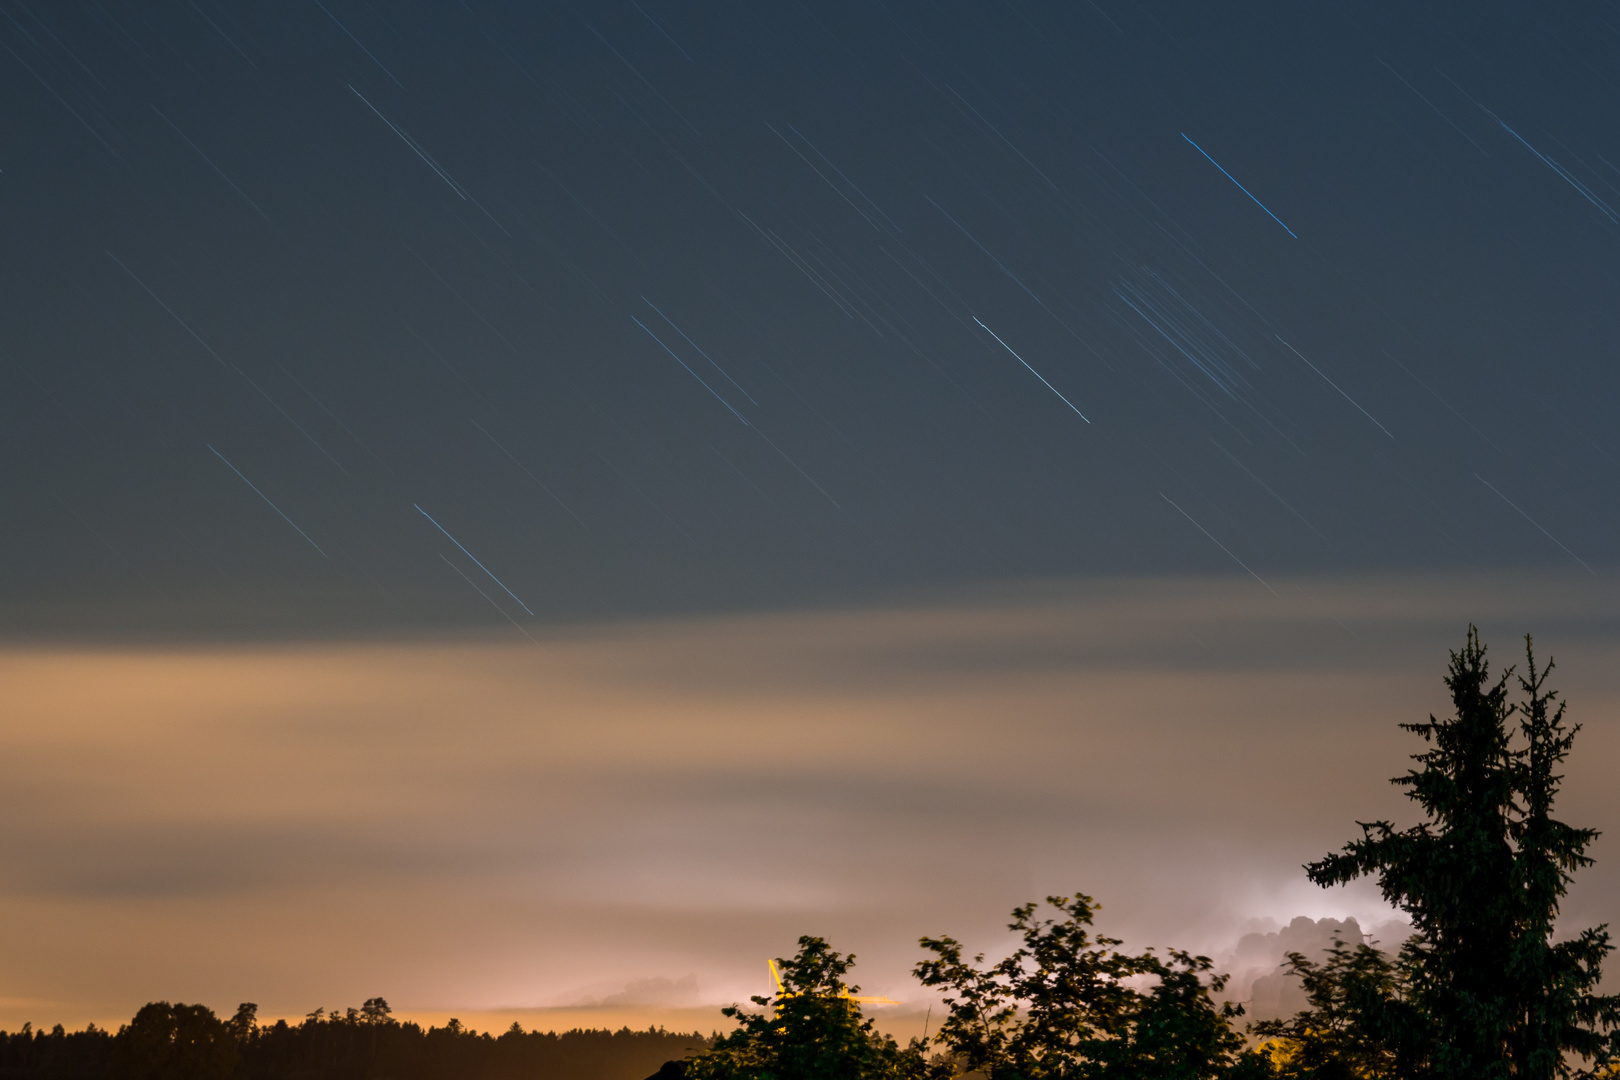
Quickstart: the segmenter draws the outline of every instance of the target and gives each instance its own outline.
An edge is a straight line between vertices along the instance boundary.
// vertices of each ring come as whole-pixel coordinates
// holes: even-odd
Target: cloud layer
[[[1590,579],[1504,577],[1283,583],[1278,600],[1252,584],[1206,581],[1065,583],[868,609],[589,626],[553,633],[538,645],[486,638],[129,650],[13,646],[0,655],[8,708],[0,730],[0,905],[0,1025],[120,1019],[148,998],[260,1003],[267,1014],[295,1014],[382,994],[402,1010],[471,1012],[546,1006],[683,1007],[762,991],[765,957],[789,952],[798,933],[821,933],[860,955],[859,979],[870,991],[917,999],[907,976],[918,934],[948,932],[993,950],[1011,905],[1048,892],[1082,889],[1102,899],[1106,927],[1135,941],[1218,950],[1260,920],[1353,915],[1369,926],[1388,917],[1369,888],[1327,895],[1305,884],[1297,866],[1350,838],[1356,818],[1411,816],[1388,781],[1415,747],[1394,725],[1445,707],[1439,677],[1469,618],[1480,623],[1499,663],[1513,662],[1524,629],[1557,658],[1575,718],[1585,723],[1563,805],[1573,822],[1620,829],[1620,799],[1603,777],[1620,750],[1619,605]],[[1567,911],[1573,921],[1609,918],[1620,883],[1612,841],[1603,840]]]

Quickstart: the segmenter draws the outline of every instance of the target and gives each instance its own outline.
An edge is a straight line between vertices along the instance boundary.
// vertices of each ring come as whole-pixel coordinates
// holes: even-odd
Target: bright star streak
[[[1595,571],[1555,537],[1508,498],[1498,489],[1476,473],[1476,478],[1501,498],[1509,506],[1517,512],[1568,555],[1590,573],[1595,575]]]
[[[471,579],[441,553],[439,557],[493,607],[505,617],[527,638],[533,643],[539,644],[534,638]]]
[[[471,559],[515,601],[528,613],[533,616],[534,612],[525,604],[497,577],[450,534],[430,515],[418,505],[412,504],[417,510]]]
[[[633,315],[631,319],[679,363],[683,368],[729,410],[746,426],[750,426],[747,420],[676,354],[660,339]]]
[[[273,509],[311,545],[324,558],[328,558],[327,554],[272,501],[221,454],[209,444],[204,445],[241,479]]]
[[[1230,180],[1275,221],[1287,231],[1291,237],[1298,239],[1297,235],[1244,186],[1240,183],[1217,162],[1183,132],[1182,137]]]
[[[404,132],[390,121],[351,85],[349,89],[410,148],[449,186],[465,201],[468,197],[462,187],[452,178]]]
[[[1204,534],[1251,576],[1268,590],[1274,596],[1278,596],[1274,589],[1209,532],[1181,508],[1161,492],[1161,497]]]
[[[1490,114],[1504,130],[1574,188],[1613,222],[1620,223],[1620,218],[1613,209],[1563,167],[1543,154],[1524,139],[1513,129],[1494,114]]]
[[[706,359],[711,365],[757,407],[758,402],[744,389],[701,348],[655,305],[643,295],[642,300],[657,313]]]
[[[1273,335],[1317,374],[1325,382],[1348,401],[1393,440],[1394,436],[1386,428],[1344,391],[1339,387],[1296,349],[1278,335]]]
[[[1501,127],[1505,131],[1574,188],[1612,222],[1620,223],[1620,215],[1563,167],[1540,152],[1508,125],[1494,112],[1482,104],[1442,71],[1436,67],[1436,72]]]
[[[314,0],[317,6],[344,32],[346,36],[372,60],[402,90],[406,89],[387,67],[349,31],[347,27],[332,14],[320,0]]]
[[[1091,423],[1088,418],[1061,393],[1003,341],[998,335],[975,316],[974,321],[989,333],[1011,354],[1078,415],[1084,421],[1089,424]]]

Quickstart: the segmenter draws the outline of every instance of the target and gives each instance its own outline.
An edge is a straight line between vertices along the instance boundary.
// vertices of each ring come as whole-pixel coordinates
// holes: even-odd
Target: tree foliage
[[[1577,733],[1527,638],[1525,673],[1492,675],[1478,632],[1472,627],[1445,674],[1454,714],[1402,726],[1426,744],[1396,783],[1422,811],[1423,821],[1403,830],[1384,820],[1361,824],[1362,836],[1305,869],[1323,887],[1374,876],[1387,900],[1410,917],[1414,932],[1393,958],[1368,944],[1337,941],[1323,960],[1291,952],[1285,967],[1303,984],[1308,1009],[1250,1027],[1261,1047],[1248,1049],[1233,1024],[1243,1010],[1215,1002],[1227,983],[1207,958],[1179,950],[1130,952],[1091,928],[1099,907],[1088,895],[1056,896],[1015,908],[1009,925],[1017,944],[1004,959],[988,963],[948,936],[920,940],[927,956],[914,970],[923,987],[941,991],[946,1014],[932,1042],[945,1052],[930,1058],[922,1041],[902,1048],[864,1016],[846,979],[855,962],[817,937],[800,937],[794,958],[779,960],[782,985],[776,996],[752,998],[759,1011],[726,1008],[736,1030],[713,1041],[656,1030],[601,1032],[479,1034],[452,1020],[442,1028],[399,1022],[381,996],[338,1014],[316,1009],[300,1023],[259,1024],[256,1005],[244,1002],[228,1021],[201,1005],[150,1003],[115,1035],[101,1030],[0,1033],[0,1080],[530,1080],[591,1080],[647,1074],[690,1080],[954,1080],[969,1073],[988,1080],[1551,1080],[1580,1075],[1620,1077],[1620,996],[1600,992],[1603,963],[1613,948],[1605,925],[1554,940],[1561,905],[1598,832],[1559,820],[1554,806]],[[1521,700],[1508,701],[1515,678]]]
[[[1015,907],[1009,927],[1022,941],[1004,960],[987,965],[982,954],[966,960],[961,944],[949,937],[921,939],[933,958],[919,963],[915,973],[924,986],[943,989],[947,1013],[936,1038],[952,1054],[952,1072],[982,1074],[992,1080],[1191,1080],[1222,1076],[1237,1064],[1243,1040],[1230,1026],[1239,1009],[1216,1006],[1210,994],[1223,988],[1226,977],[1212,974],[1209,959],[1173,949],[1164,960],[1150,950],[1135,955],[1118,950],[1123,941],[1091,933],[1097,905],[1089,896],[1047,898],[1058,917],[1037,918],[1037,904]]]
[[[636,1080],[707,1042],[700,1034],[647,1030],[540,1032],[513,1026],[499,1035],[474,1031],[456,1021],[429,1029],[391,1017],[382,998],[374,998],[365,1006],[329,1013],[319,1009],[298,1023],[257,1023],[256,1006],[243,1004],[231,1020],[206,1022],[212,1015],[204,1006],[147,1005],[115,1035],[92,1025],[82,1032],[34,1032],[28,1024],[18,1033],[0,1032],[0,1080],[117,1080],[121,1077],[220,1075],[208,1072],[229,1056],[220,1038],[234,1044],[235,1068],[223,1074],[235,1080]],[[204,1054],[194,1033],[204,1026],[208,1032]]]
[[[801,936],[797,953],[792,959],[777,959],[783,990],[773,997],[752,996],[751,1001],[766,1012],[751,1012],[735,1005],[722,1010],[739,1024],[731,1034],[718,1038],[708,1053],[687,1059],[686,1080],[893,1080],[918,1075],[922,1057],[915,1048],[904,1050],[891,1038],[881,1035],[850,996],[859,990],[843,981],[856,957],[835,952],[822,937]]]
[[[1266,1040],[1266,1055],[1280,1080],[1382,1080],[1410,1075],[1410,1063],[1398,1059],[1388,1040],[1372,1033],[1400,1022],[1393,1013],[1402,1007],[1397,967],[1388,955],[1370,945],[1358,942],[1353,948],[1336,938],[1326,960],[1318,963],[1297,952],[1288,953],[1286,966],[1290,974],[1301,979],[1310,1007],[1291,1018],[1262,1021],[1250,1026],[1253,1033]]]
[[[112,1076],[117,1080],[229,1080],[236,1067],[240,1050],[229,1026],[205,1006],[157,1002],[144,1005],[120,1031],[114,1047]]]
[[[1312,881],[1327,887],[1374,875],[1386,899],[1410,916],[1415,934],[1403,945],[1392,983],[1379,1003],[1364,1002],[1365,1035],[1381,1041],[1402,1063],[1402,1076],[1483,1080],[1562,1077],[1575,1074],[1581,1057],[1600,1067],[1620,1048],[1620,997],[1598,993],[1603,960],[1612,949],[1606,927],[1588,928],[1569,940],[1552,941],[1554,923],[1574,872],[1592,862],[1585,852],[1598,833],[1565,824],[1552,815],[1561,772],[1580,726],[1565,723],[1563,702],[1545,685],[1553,664],[1538,670],[1530,640],[1526,637],[1526,674],[1517,679],[1524,701],[1508,703],[1510,669],[1492,681],[1484,647],[1472,626],[1462,651],[1452,653],[1446,680],[1455,711],[1448,719],[1401,725],[1431,747],[1412,757],[1418,766],[1394,780],[1422,810],[1426,820],[1402,831],[1385,821],[1362,823],[1362,837],[1305,869]]]

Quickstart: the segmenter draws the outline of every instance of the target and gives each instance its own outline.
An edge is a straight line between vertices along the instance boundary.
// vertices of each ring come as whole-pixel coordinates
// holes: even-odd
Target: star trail
[[[544,0],[0,0],[0,818],[0,1028],[123,1024],[144,1001],[260,1002],[262,1022],[382,996],[434,1023],[715,1027],[714,1002],[747,999],[801,933],[858,953],[867,990],[915,1003],[914,1031],[946,1015],[907,979],[917,937],[949,930],[971,951],[1000,938],[1011,905],[1081,889],[1104,902],[1102,933],[1219,954],[1268,919],[1393,917],[1376,888],[1316,889],[1299,872],[1367,815],[1409,811],[1387,778],[1410,751],[1397,725],[1445,708],[1443,662],[1477,624],[1501,673],[1530,630],[1585,729],[1568,778],[1572,819],[1616,836],[1620,671],[1620,11],[1614,0],[1545,4],[883,0]],[[1568,897],[1570,926],[1616,919],[1620,860],[1599,845],[1598,865]],[[648,1013],[644,987],[680,988],[680,1010]]]
[[[1196,5],[697,6],[311,3],[270,8],[205,0],[185,6],[19,5],[0,29],[8,107],[0,124],[4,294],[0,584],[12,633],[245,631],[211,621],[220,591],[322,599],[283,610],[291,626],[493,625],[844,601],[871,593],[1059,577],[1228,572],[1275,575],[1613,563],[1620,477],[1617,271],[1616,41],[1600,6],[1421,15],[1409,8],[1211,11]],[[334,557],[312,566],[255,525],[200,447],[229,444],[231,461]],[[418,504],[453,517],[458,542],[503,571],[488,604],[445,576],[432,539],[407,524]],[[1185,530],[1185,518],[1222,537],[1225,553]]]

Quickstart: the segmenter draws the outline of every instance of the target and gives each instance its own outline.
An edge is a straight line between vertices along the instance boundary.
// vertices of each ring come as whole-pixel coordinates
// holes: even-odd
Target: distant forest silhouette
[[[398,1022],[380,997],[336,1017],[315,1013],[298,1024],[259,1025],[252,1004],[225,1020],[201,1005],[148,1004],[116,1034],[100,1031],[0,1034],[0,1080],[640,1080],[830,1080],[1407,1080],[1540,1080],[1620,1074],[1620,995],[1600,993],[1603,963],[1613,949],[1606,925],[1553,940],[1560,903],[1598,832],[1559,821],[1552,809],[1577,732],[1526,638],[1526,670],[1491,677],[1484,646],[1473,626],[1445,675],[1455,715],[1401,726],[1424,742],[1411,770],[1393,780],[1422,811],[1423,821],[1402,830],[1387,821],[1360,822],[1361,837],[1303,869],[1324,888],[1371,876],[1387,901],[1410,918],[1413,932],[1392,956],[1354,934],[1314,956],[1290,950],[1282,971],[1297,984],[1304,1003],[1292,1016],[1245,1022],[1242,1005],[1218,1000],[1228,981],[1208,958],[1177,950],[1131,952],[1090,928],[1099,906],[1082,893],[1021,905],[1012,911],[1013,948],[998,962],[970,956],[953,937],[925,937],[915,975],[944,1005],[931,1036],[901,1046],[861,1012],[857,987],[845,980],[856,959],[807,934],[792,958],[779,958],[778,993],[722,1010],[736,1029],[712,1040],[658,1030],[474,1033],[453,1022],[441,1029]],[[1510,704],[1508,684],[1515,676],[1522,698]]]
[[[67,1032],[59,1025],[49,1031],[0,1032],[0,1080],[382,1080],[639,1080],[668,1060],[683,1058],[708,1046],[709,1039],[699,1034],[649,1030],[572,1030],[560,1033],[525,1031],[515,1023],[501,1035],[477,1032],[452,1019],[445,1027],[427,1027],[394,1019],[384,998],[374,998],[341,1014],[314,1013],[297,1023],[258,1024],[255,1004],[243,1004],[229,1020],[200,1005],[149,1003],[116,1033],[90,1025],[85,1031]]]

